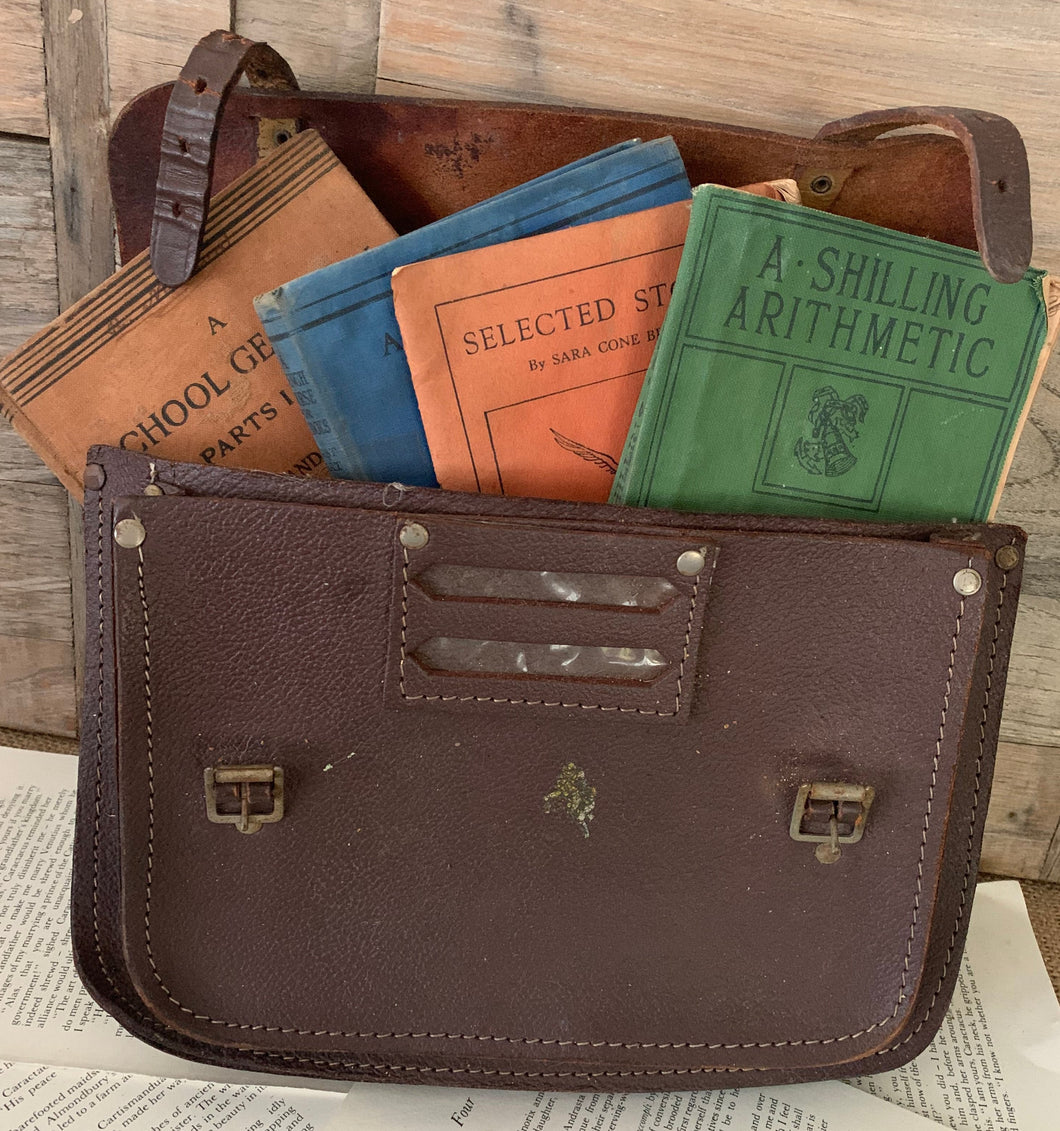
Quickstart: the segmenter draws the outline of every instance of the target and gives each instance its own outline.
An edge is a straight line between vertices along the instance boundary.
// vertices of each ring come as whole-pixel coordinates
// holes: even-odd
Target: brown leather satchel
[[[976,874],[1024,546],[1023,532],[1006,526],[901,526],[685,514],[228,471],[97,448],[86,475],[88,654],[74,888],[74,939],[80,971],[92,994],[132,1032],[171,1052],[226,1065],[347,1078],[623,1090],[762,1084],[885,1071],[919,1053],[939,1026],[956,978]],[[532,670],[509,654],[449,655],[449,669],[431,663],[432,648],[452,640],[575,644],[591,657],[624,649],[616,677],[572,662]],[[647,652],[658,658],[647,681],[636,668]]]
[[[87,670],[73,899],[73,937],[80,974],[97,1000],[136,1035],[175,1054],[229,1066],[350,1079],[601,1090],[757,1085],[884,1071],[917,1055],[938,1029],[955,983],[973,892],[1026,539],[1018,528],[988,525],[900,525],[674,513],[228,471],[98,447],[86,471]],[[939,134],[864,142],[896,114],[813,141],[705,124],[567,109],[299,95],[274,53],[215,32],[195,53],[180,83],[142,95],[117,123],[111,156],[124,255],[146,246],[158,146],[164,140],[153,249],[158,272],[174,283],[193,268],[208,187],[242,170],[277,120],[317,127],[395,223],[406,229],[634,132],[677,136],[696,180],[750,181],[796,173],[812,199],[888,224],[981,248],[995,275],[1019,274],[1029,247],[1023,150],[1007,122],[966,111],[908,113],[960,126],[969,151]],[[235,91],[218,132],[217,113],[246,55],[252,80],[282,89]]]

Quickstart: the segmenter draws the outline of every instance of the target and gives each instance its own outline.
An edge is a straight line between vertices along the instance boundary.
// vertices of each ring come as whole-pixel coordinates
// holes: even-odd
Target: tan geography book
[[[197,273],[175,290],[157,281],[144,251],[0,363],[0,409],[74,495],[81,497],[85,455],[90,444],[105,443],[173,459],[307,475],[327,475],[314,439],[254,311],[252,298],[296,277],[388,241],[396,234],[318,134],[307,130],[277,149],[212,200]]]

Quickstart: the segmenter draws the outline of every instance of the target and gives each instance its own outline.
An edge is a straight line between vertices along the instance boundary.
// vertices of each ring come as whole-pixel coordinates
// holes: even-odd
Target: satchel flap
[[[903,1045],[924,1028],[943,983],[927,952],[957,937],[951,877],[945,923],[935,904],[947,844],[957,877],[973,849],[975,823],[949,815],[951,794],[976,812],[992,675],[976,654],[1000,622],[1005,582],[982,543],[789,531],[669,526],[617,509],[530,503],[508,515],[445,515],[446,494],[422,491],[428,510],[344,506],[331,485],[304,488],[330,505],[174,494],[116,499],[112,516],[123,956],[139,998],[165,1030],[217,1050],[220,1060],[343,1076],[610,1087],[647,1088],[659,1077],[744,1073],[805,1076]],[[688,648],[677,727],[644,704],[677,702],[627,670],[618,683],[594,672],[496,671],[498,665],[554,662],[531,649],[490,652],[483,669],[453,673],[474,651],[451,641],[578,645],[602,651],[659,652],[671,678]],[[658,714],[477,702],[480,688],[572,687]],[[466,684],[477,701],[455,704],[431,697]],[[703,558],[696,575],[677,567],[688,550]],[[591,599],[553,602],[565,588]]]

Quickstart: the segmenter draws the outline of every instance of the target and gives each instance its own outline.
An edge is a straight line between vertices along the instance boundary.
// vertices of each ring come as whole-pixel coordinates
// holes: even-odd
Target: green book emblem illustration
[[[812,438],[799,437],[794,447],[794,454],[800,465],[810,474],[831,477],[843,475],[855,466],[857,459],[848,445],[859,436],[858,427],[864,420],[870,406],[864,396],[856,394],[843,400],[832,386],[825,386],[814,391],[808,417],[812,427]]]

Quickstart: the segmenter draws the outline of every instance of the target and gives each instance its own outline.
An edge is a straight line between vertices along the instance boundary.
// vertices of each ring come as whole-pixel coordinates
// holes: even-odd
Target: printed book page
[[[1019,884],[1015,880],[982,884],[976,889],[968,939],[958,985],[941,1030],[927,1050],[912,1063],[889,1073],[850,1081],[867,1092],[916,1111],[956,1131],[1054,1131],[1060,1123],[1060,1007],[1036,943]]]
[[[0,747],[0,1060],[178,1078],[191,1076],[204,1081],[256,1084],[280,1082],[301,1088],[346,1091],[341,1083],[240,1072],[195,1063],[164,1053],[130,1035],[96,1004],[82,986],[73,964],[69,920],[69,894],[78,760],[73,756]]]
[[[109,1131],[313,1131],[324,1127],[342,1098],[338,1094],[280,1087],[225,1084],[35,1064],[0,1061],[0,1131],[78,1131],[81,1127]]]
[[[934,1131],[938,1126],[916,1115],[836,1082],[758,1089],[618,1094],[543,1093],[355,1083],[325,1131],[484,1131]]]

